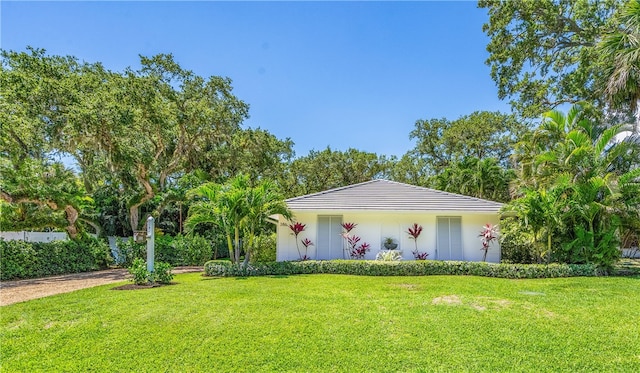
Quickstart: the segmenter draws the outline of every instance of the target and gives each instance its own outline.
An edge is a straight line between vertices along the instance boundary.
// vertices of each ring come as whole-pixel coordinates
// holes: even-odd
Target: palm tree
[[[638,214],[638,203],[628,204],[639,199],[632,193],[638,190],[640,171],[625,160],[630,154],[633,144],[628,141],[617,141],[616,136],[629,128],[628,124],[608,127],[596,125],[585,118],[580,107],[575,105],[566,115],[555,111],[545,114],[545,120],[532,136],[538,146],[528,148],[538,152],[528,156],[527,178],[536,179],[522,184],[537,187],[522,189],[524,196],[512,204],[519,216],[532,221],[531,228],[535,241],[544,228],[547,232],[547,253],[551,248],[551,232],[561,227],[566,249],[564,255],[581,260],[589,260],[593,258],[601,264],[609,265],[613,254],[612,241],[620,224],[618,217],[624,215],[633,220]],[[576,249],[583,254],[576,255]]]
[[[191,205],[185,225],[186,231],[191,231],[198,225],[204,223],[212,223],[221,228],[225,234],[230,256],[233,262],[239,265],[241,250],[241,237],[244,243],[245,255],[244,266],[248,264],[256,235],[264,229],[270,216],[276,214],[281,214],[287,218],[292,216],[281,196],[276,192],[275,184],[269,181],[264,180],[255,187],[250,187],[248,176],[238,175],[225,184],[207,183],[191,190],[187,194],[189,198],[198,198],[196,202]]]
[[[276,184],[268,180],[263,180],[255,187],[246,190],[246,206],[245,215],[242,220],[246,240],[244,265],[246,266],[249,262],[250,256],[254,247],[255,238],[264,227],[268,224],[268,220],[270,216],[277,214],[283,215],[285,218],[290,219],[292,215],[281,195],[276,192]]]
[[[240,242],[241,220],[244,216],[246,212],[246,201],[245,192],[247,185],[247,177],[238,176],[228,183],[223,185],[212,183],[206,183],[187,192],[187,197],[197,199],[197,201],[190,206],[188,217],[185,223],[185,227],[188,232],[193,230],[196,226],[205,223],[210,223],[214,224],[223,230],[226,238],[230,257],[233,263],[238,263],[240,255]]]
[[[638,106],[640,99],[640,0],[629,0],[619,11],[613,19],[618,25],[615,31],[605,36],[599,45],[605,68],[605,74],[606,84],[604,88],[605,96],[613,108],[626,104],[636,113],[637,121],[640,125],[640,113]]]

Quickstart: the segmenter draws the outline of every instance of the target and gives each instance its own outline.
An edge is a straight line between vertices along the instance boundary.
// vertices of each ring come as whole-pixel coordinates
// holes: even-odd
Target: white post
[[[154,271],[154,235],[155,237],[154,230],[154,219],[151,215],[147,220],[147,269],[150,273]]]

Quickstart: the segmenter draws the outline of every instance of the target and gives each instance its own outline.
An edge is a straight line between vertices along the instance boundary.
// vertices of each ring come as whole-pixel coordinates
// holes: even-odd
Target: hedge
[[[492,277],[515,279],[530,278],[545,278],[587,276],[596,276],[600,274],[598,268],[591,264],[551,264],[547,265],[531,264],[497,264],[482,262],[441,261],[432,260],[422,261],[389,262],[365,260],[298,261],[292,262],[274,262],[258,264],[252,264],[246,267],[233,264],[229,261],[219,260],[213,260],[205,263],[205,276],[237,277],[275,275],[314,274],[337,274],[379,276],[416,276],[439,275],[468,275]]]
[[[0,239],[0,280],[9,280],[31,278],[63,274],[84,272],[104,269],[114,262],[109,247],[106,242],[90,237],[86,237],[79,240],[54,241],[49,243],[35,243],[20,241],[7,241]]]
[[[174,237],[164,235],[155,237],[155,245],[154,249],[156,261],[166,262],[174,266],[201,265],[212,258],[213,252],[212,243],[205,238],[197,235],[178,235]],[[126,267],[130,267],[135,259],[146,259],[146,243],[136,243],[132,237],[127,240],[117,240],[119,265]]]

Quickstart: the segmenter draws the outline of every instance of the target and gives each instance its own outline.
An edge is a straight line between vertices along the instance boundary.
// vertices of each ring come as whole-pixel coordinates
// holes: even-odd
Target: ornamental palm
[[[245,255],[244,266],[248,264],[256,235],[268,225],[268,217],[278,214],[290,219],[292,215],[281,195],[276,192],[276,184],[268,180],[263,180],[255,187],[246,189],[246,214],[241,221],[246,234],[247,244],[245,248]]]
[[[606,98],[613,107],[617,107],[623,104],[628,104],[630,108],[636,112],[637,118],[640,124],[640,111],[638,111],[638,104],[640,100],[640,0],[629,0],[614,17],[617,27],[615,31],[605,36],[599,45],[599,49],[604,60],[606,84],[604,91]]]
[[[185,222],[185,227],[187,231],[191,231],[198,225],[204,223],[213,223],[219,227],[224,231],[231,260],[235,263],[239,263],[240,251],[240,235],[242,224],[242,220],[247,213],[246,192],[248,185],[248,178],[241,176],[237,176],[228,183],[223,185],[212,183],[207,183],[191,190],[186,194],[190,198],[196,198],[199,200],[192,204],[189,210],[189,216]]]

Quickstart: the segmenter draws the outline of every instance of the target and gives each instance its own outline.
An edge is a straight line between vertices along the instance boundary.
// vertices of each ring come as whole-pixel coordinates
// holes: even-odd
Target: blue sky
[[[485,10],[477,9],[476,2],[76,2],[25,2],[1,1],[1,45],[3,49],[24,50],[27,45],[46,49],[49,54],[72,55],[89,62],[99,61],[112,71],[138,66],[139,54],[150,56],[159,53],[172,53],[181,66],[203,76],[220,75],[232,78],[235,94],[250,105],[250,117],[243,125],[266,129],[280,138],[292,138],[298,156],[306,155],[310,149],[322,150],[329,145],[334,149],[345,150],[350,147],[386,155],[402,155],[414,145],[408,136],[417,119],[442,118],[454,119],[477,110],[510,112],[508,104],[497,99],[497,91],[485,63],[487,38],[480,29],[487,18]]]

